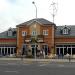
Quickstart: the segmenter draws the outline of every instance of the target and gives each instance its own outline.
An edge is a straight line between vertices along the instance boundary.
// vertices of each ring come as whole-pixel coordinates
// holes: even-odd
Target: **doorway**
[[[37,55],[37,49],[38,45],[31,45],[32,53],[32,55],[35,59]]]

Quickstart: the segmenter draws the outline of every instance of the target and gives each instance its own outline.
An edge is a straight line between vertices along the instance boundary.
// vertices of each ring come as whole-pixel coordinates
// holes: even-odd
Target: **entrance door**
[[[43,45],[43,50],[44,48],[45,55],[48,55],[48,45]]]
[[[22,50],[22,55],[27,55],[27,45],[24,44]]]
[[[37,49],[38,45],[31,45],[32,51],[33,58],[34,56],[36,58],[37,53]]]
[[[35,47],[32,47],[32,55],[35,56]]]

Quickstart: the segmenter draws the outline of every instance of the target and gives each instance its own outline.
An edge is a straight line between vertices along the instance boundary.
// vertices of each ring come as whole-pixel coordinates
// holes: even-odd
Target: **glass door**
[[[32,51],[33,58],[34,56],[36,58],[37,53],[37,49],[38,45],[31,45]]]

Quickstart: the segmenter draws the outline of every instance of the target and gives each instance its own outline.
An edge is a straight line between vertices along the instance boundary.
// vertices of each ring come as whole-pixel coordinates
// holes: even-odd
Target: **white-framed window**
[[[48,30],[43,30],[43,35],[48,35]]]
[[[36,31],[32,31],[32,36],[38,35],[37,34],[37,32]]]
[[[22,31],[22,36],[26,36],[27,34],[27,32],[26,31]]]
[[[65,28],[64,30],[63,28],[63,34],[68,34],[69,32],[69,30]]]
[[[12,30],[8,31],[8,36],[12,36],[12,31],[10,31]]]

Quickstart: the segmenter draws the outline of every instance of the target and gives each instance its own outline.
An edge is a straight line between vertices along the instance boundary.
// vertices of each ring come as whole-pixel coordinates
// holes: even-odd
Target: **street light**
[[[34,1],[33,0],[32,5],[33,3],[36,9],[36,19],[37,17],[37,7]]]
[[[34,1],[33,0],[32,5],[33,3],[36,9],[36,15],[35,13],[36,20],[37,18],[37,7]],[[36,58],[36,42],[35,44],[35,60]],[[36,23],[35,26],[36,28]]]

